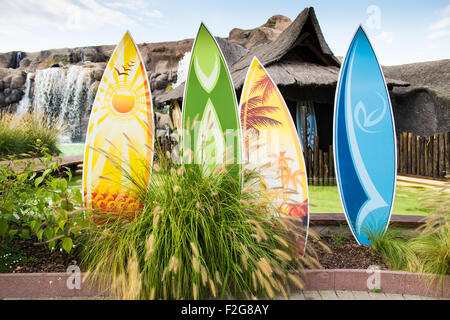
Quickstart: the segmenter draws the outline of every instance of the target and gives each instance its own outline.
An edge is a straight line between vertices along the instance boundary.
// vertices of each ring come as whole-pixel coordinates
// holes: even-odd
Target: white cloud
[[[439,30],[431,33],[427,36],[427,38],[432,40],[435,39],[443,38],[445,37],[450,36],[450,30]]]
[[[158,10],[151,10],[150,12],[146,12],[146,14],[148,17],[155,18],[163,18],[164,16],[162,12]]]
[[[395,40],[395,36],[394,32],[388,31],[384,31],[382,32],[376,36],[374,38],[375,41],[379,41],[384,42],[390,44]]]
[[[105,5],[109,7],[116,8],[125,8],[131,10],[135,10],[144,8],[146,5],[145,1],[139,0],[125,0],[127,1],[113,2],[107,2]]]
[[[33,32],[35,28],[42,28],[49,27],[61,31],[72,29],[92,30],[93,27],[98,27],[106,25],[124,26],[137,26],[136,22],[122,12],[104,6],[95,0],[80,0],[76,1],[70,0],[60,0],[56,1],[48,0],[35,1],[31,0],[17,0],[3,3],[0,13],[0,30],[5,30],[12,25],[21,27],[22,31]]]
[[[159,19],[164,17],[164,14],[160,10],[148,8],[149,7],[149,3],[145,1],[141,0],[126,0],[119,2],[110,2],[106,3],[107,6],[113,8],[120,8],[129,10],[136,14],[139,20],[144,20],[147,18],[154,18]]]
[[[446,17],[434,23],[428,27],[428,30],[433,30],[445,28],[449,26],[450,26],[450,17]]]
[[[430,32],[427,36],[427,38],[431,40],[446,37],[450,35],[450,5],[449,5],[444,8],[440,10],[436,13],[440,18],[440,19],[433,23],[427,28]]]

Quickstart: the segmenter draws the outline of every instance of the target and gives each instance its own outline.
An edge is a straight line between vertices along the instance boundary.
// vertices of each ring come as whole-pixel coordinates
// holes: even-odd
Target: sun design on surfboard
[[[83,175],[83,190],[86,203],[107,212],[127,212],[126,217],[142,206],[130,190],[130,184],[127,174],[123,172],[123,167],[134,178],[144,179],[147,184],[150,178],[150,170],[152,159],[153,135],[152,129],[153,119],[151,104],[150,90],[147,75],[138,50],[130,35],[126,33],[108,62],[93,105],[86,141],[85,163]]]

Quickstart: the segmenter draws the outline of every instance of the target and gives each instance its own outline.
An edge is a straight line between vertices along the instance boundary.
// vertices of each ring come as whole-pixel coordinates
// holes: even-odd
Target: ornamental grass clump
[[[13,155],[21,155],[36,151],[35,150],[34,146],[37,139],[39,139],[47,148],[49,153],[53,155],[57,155],[61,152],[57,147],[58,138],[63,132],[66,129],[60,125],[59,120],[53,121],[48,117],[29,113],[22,115],[10,114],[6,113],[1,116],[0,121],[0,158],[4,158]],[[40,154],[37,156],[41,156],[44,154]]]
[[[302,234],[300,221],[293,217],[282,217],[259,187],[258,172],[245,172],[242,194],[238,182],[228,173],[230,167],[220,167],[211,172],[198,165],[182,166],[167,162],[159,156],[158,172],[154,171],[149,188],[140,181],[131,179],[135,192],[145,207],[130,221],[114,217],[107,222],[99,225],[86,235],[82,261],[89,271],[88,278],[111,292],[115,297],[135,299],[242,299],[287,297],[291,289],[305,287],[301,276],[305,265],[320,266],[313,257],[304,257],[299,253],[298,236]]]
[[[405,231],[390,229],[383,235],[372,235],[371,240],[372,240],[374,249],[382,254],[391,268],[398,270],[405,270],[411,272],[418,272],[432,275],[431,280],[435,280],[438,276],[441,284],[445,275],[450,275],[450,214],[448,197],[449,193],[449,186],[448,182],[440,192],[424,192],[425,196],[421,199],[425,208],[426,207],[434,209],[428,216],[423,219],[424,224],[412,233],[406,236]]]
[[[439,276],[441,282],[445,275],[450,275],[450,210],[449,191],[450,183],[448,181],[437,195],[433,193],[426,194],[424,198],[425,206],[434,209],[424,220],[424,225],[419,228],[420,233],[418,237],[410,241],[411,247],[421,261],[421,271]]]

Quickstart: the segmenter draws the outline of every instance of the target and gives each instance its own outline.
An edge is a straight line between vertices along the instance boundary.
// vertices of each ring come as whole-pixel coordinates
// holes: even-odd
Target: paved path
[[[44,166],[40,164],[40,160],[35,158],[29,158],[31,159],[26,159],[14,160],[13,162],[12,169],[17,172],[24,169],[22,168],[24,167],[26,162],[31,162],[35,164],[36,165],[33,170],[35,172],[40,172],[44,170]],[[78,167],[76,166],[82,165],[83,161],[83,157],[81,156],[68,156],[60,158],[62,159],[61,165],[67,167],[71,168],[72,172]],[[10,161],[1,161],[0,163],[5,164],[3,163],[7,163]],[[58,158],[55,158],[55,162],[56,160]]]
[[[448,192],[450,192],[449,184],[450,180],[448,179],[432,179],[434,178],[416,176],[399,174],[397,177],[397,185],[406,186],[417,186],[431,189],[440,190],[444,189]]]
[[[360,291],[337,291],[326,290],[322,291],[305,291],[294,294],[290,296],[290,300],[440,300],[440,298],[427,297],[411,295],[403,294],[398,294],[380,293]]]
[[[303,291],[292,294],[289,298],[289,300],[447,300],[445,299],[437,298],[403,294],[380,293],[360,291],[337,291],[326,290],[322,291]],[[96,297],[60,297],[38,298],[22,299],[24,298],[6,298],[3,300],[110,300],[109,297],[98,296]]]

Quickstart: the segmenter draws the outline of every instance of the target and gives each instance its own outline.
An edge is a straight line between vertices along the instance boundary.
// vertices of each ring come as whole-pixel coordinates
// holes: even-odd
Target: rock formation
[[[290,25],[292,21],[288,18],[284,16],[280,15],[274,15],[264,24],[257,28],[248,30],[244,30],[237,28],[231,29],[228,40],[233,43],[237,44],[249,49],[255,46],[269,42],[275,40],[279,35],[283,31]]]

